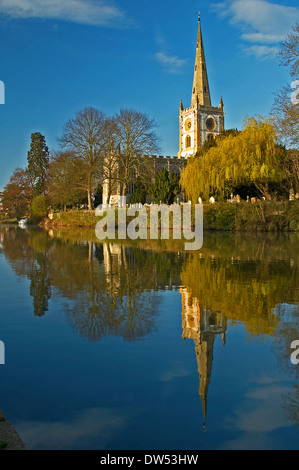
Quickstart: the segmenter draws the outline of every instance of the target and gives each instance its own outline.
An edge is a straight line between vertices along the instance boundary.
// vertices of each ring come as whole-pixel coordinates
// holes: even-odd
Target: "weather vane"
[[[200,22],[200,11],[198,11],[198,19]]]

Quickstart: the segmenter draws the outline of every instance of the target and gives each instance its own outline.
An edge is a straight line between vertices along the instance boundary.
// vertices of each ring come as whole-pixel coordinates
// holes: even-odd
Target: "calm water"
[[[161,450],[202,449],[299,449],[299,411],[298,366],[291,362],[291,342],[299,339],[299,233],[280,236],[265,234],[205,234],[203,248],[197,252],[184,252],[178,244],[145,242],[141,245],[100,244],[92,231],[47,232],[0,226],[0,267],[1,285],[0,338],[5,344],[5,365],[0,365],[0,407],[30,449],[94,449]]]

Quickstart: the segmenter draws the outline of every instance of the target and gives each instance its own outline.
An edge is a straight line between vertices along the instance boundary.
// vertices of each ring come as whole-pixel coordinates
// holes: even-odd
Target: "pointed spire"
[[[199,105],[211,106],[211,101],[209,87],[208,79],[205,60],[204,50],[202,37],[200,19],[200,13],[198,13],[198,31],[196,52],[193,85],[192,91],[191,106],[196,107],[198,102]]]
[[[185,109],[183,107],[182,98],[180,101],[180,110],[181,110]]]
[[[222,111],[224,109],[224,105],[223,102],[222,97],[221,95],[219,107]]]

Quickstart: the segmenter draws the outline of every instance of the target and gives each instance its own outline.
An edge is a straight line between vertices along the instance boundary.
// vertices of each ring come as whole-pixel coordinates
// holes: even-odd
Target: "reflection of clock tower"
[[[200,22],[200,15],[198,18],[198,32],[196,52],[194,76],[191,103],[191,107],[184,109],[181,100],[179,117],[180,133],[179,148],[178,157],[186,158],[195,154],[203,145],[208,139],[213,139],[224,130],[224,113],[222,97],[218,108],[211,106],[211,100],[207,73],[202,38]]]

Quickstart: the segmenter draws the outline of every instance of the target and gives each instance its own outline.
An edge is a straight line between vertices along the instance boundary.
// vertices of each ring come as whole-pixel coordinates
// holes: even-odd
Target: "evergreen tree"
[[[134,192],[131,197],[130,202],[131,203],[133,204],[138,203],[144,204],[146,201],[146,197],[148,192],[146,186],[139,180],[141,179],[137,179],[137,181],[135,185],[135,189]]]
[[[37,132],[31,134],[31,143],[27,158],[28,162],[28,171],[30,175],[35,181],[35,191],[36,195],[43,194],[45,197],[46,189],[46,185],[47,173],[49,165],[49,152],[48,148],[46,144],[45,137],[41,133]]]
[[[155,178],[155,182],[151,189],[150,188],[150,193],[155,203],[159,204],[160,203],[172,204],[176,195],[180,192],[179,181],[179,177],[176,175],[167,171],[164,167],[160,172],[156,174]]]

